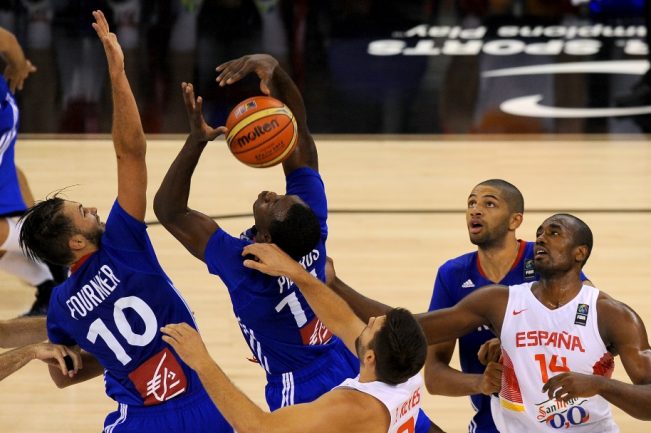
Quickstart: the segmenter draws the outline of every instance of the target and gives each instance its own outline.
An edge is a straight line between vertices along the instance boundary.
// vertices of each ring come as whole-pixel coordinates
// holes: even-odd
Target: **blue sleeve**
[[[210,273],[219,276],[230,290],[236,287],[241,280],[251,270],[243,266],[243,258],[241,254],[244,247],[251,242],[237,238],[235,238],[220,228],[213,233],[207,244],[204,254],[204,259]]]
[[[291,195],[297,195],[310,207],[317,217],[320,223],[321,230],[323,241],[327,238],[328,231],[327,226],[327,200],[323,181],[319,173],[308,167],[301,167],[291,172],[286,178],[286,194]]]
[[[102,243],[109,247],[118,250],[142,251],[148,249],[150,242],[146,231],[147,227],[145,223],[134,218],[121,208],[121,207],[116,199],[110,212],[106,222],[105,232],[102,237]]]
[[[72,346],[77,344],[75,340],[59,325],[58,314],[50,308],[48,312],[47,323],[47,333],[49,341],[55,344],[59,344],[68,346]]]
[[[442,266],[438,271],[430,304],[428,311],[438,310],[440,309],[452,307],[455,303],[451,297],[447,286],[443,280],[442,276],[444,273]]]

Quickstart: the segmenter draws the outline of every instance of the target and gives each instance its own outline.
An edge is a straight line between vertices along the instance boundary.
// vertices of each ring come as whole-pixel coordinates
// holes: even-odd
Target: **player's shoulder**
[[[603,291],[599,290],[599,292],[596,303],[598,313],[600,317],[607,317],[611,320],[623,320],[634,321],[640,318],[635,311],[628,305],[623,302],[616,299],[610,295]],[[593,288],[595,290],[599,289]]]
[[[468,271],[476,262],[477,255],[477,251],[473,251],[448,260],[439,267],[439,271],[447,274],[451,274],[464,271]]]

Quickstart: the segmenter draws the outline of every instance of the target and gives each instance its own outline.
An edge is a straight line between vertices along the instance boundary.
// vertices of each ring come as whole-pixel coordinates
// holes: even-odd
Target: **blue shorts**
[[[279,375],[268,375],[265,395],[267,403],[271,411],[287,406],[314,401],[319,397],[332,389],[348,378],[355,377],[359,374],[359,359],[351,353],[341,341],[337,340],[335,347],[308,366],[301,369]]]
[[[192,395],[175,398],[162,404],[154,406],[131,406],[124,404],[119,404],[118,410],[109,414],[106,418],[103,433],[143,433],[147,432],[168,433],[233,433],[233,429],[223,417],[205,391],[201,389]]]

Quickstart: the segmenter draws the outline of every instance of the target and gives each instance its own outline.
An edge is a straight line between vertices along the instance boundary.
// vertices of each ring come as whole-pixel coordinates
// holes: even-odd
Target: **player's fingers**
[[[249,259],[245,259],[247,260],[244,260],[243,265],[248,268],[260,271],[263,271],[264,267],[265,266],[261,263],[254,260]]]
[[[180,335],[179,334],[177,327],[179,325],[173,324],[169,324],[165,326],[161,328],[160,327],[161,332],[175,339],[178,339]]]
[[[250,244],[244,247],[243,251],[242,252],[242,256],[245,256],[250,254],[253,255],[257,256],[257,254],[261,252],[261,248],[263,244],[257,243],[253,243],[255,244]]]
[[[81,354],[78,352],[67,347],[64,347],[67,356],[69,356],[72,361],[73,367],[73,369],[75,373],[82,368],[83,368],[83,364]]]
[[[64,357],[61,352],[58,348],[54,348],[51,354],[58,364],[63,375],[68,375],[68,371],[66,367]]]

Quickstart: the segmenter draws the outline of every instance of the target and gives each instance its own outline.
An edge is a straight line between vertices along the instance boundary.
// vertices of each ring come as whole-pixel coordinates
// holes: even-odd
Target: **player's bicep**
[[[651,350],[645,325],[635,311],[626,305],[615,301],[617,304],[611,304],[609,308],[599,310],[600,315],[607,322],[610,344],[615,353],[619,355],[625,370],[634,384],[651,384]]]
[[[163,224],[166,229],[193,255],[203,261],[206,246],[214,232],[219,229],[218,224],[210,217],[200,212],[190,209],[185,212],[176,214],[171,218],[166,220]]]
[[[117,162],[118,176],[118,201],[123,210],[136,219],[140,221],[144,221],[146,210],[147,169],[145,159],[124,156],[118,158]]]

